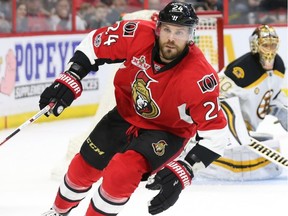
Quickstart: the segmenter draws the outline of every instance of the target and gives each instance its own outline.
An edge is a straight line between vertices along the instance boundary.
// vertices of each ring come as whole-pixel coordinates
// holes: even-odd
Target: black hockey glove
[[[66,107],[70,106],[73,101],[74,100],[80,96],[82,92],[82,86],[80,80],[74,76],[69,72],[63,72],[65,73],[61,73],[59,77],[48,87],[44,90],[40,97],[39,104],[40,109],[42,109],[51,102],[55,103],[54,107],[52,108],[52,112],[55,116],[59,116]],[[44,115],[49,116],[49,112]]]
[[[158,171],[156,175],[148,178],[148,182],[145,187],[151,190],[161,190],[150,202],[148,208],[149,213],[153,215],[160,213],[166,210],[170,207],[174,205],[178,199],[181,192],[186,186],[190,185],[193,177],[193,173],[191,167],[183,161],[172,161],[165,166],[162,170]]]

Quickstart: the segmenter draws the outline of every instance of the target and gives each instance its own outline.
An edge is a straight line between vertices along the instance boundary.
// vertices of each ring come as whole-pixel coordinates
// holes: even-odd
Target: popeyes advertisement
[[[0,52],[0,116],[4,116],[37,110],[39,97],[43,90],[52,83],[59,74],[65,70],[67,64],[72,56],[75,49],[85,35],[58,35],[26,37],[4,38],[0,38],[1,47]],[[97,72],[90,72],[82,81],[83,91],[82,95],[73,105],[89,104],[98,103],[100,93],[105,86],[107,74],[116,66],[110,65],[104,65],[105,73]]]

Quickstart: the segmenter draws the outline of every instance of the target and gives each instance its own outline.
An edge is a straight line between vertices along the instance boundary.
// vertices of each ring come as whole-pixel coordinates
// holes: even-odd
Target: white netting
[[[223,35],[223,31],[222,26],[219,26],[219,24],[218,20],[223,18],[218,14],[200,14],[202,15],[198,15],[199,19],[199,24],[197,28],[195,40],[195,42],[197,45],[202,51],[207,59],[217,72],[221,70],[223,66],[223,65],[219,64],[219,61],[223,60],[225,56],[220,56],[219,50],[224,48],[223,47]]]

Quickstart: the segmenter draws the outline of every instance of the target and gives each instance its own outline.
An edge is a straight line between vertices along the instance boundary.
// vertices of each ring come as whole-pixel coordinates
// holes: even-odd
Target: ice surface
[[[60,181],[51,179],[51,169],[65,156],[68,143],[70,138],[85,131],[85,129],[90,127],[91,118],[84,118],[80,119],[66,120],[47,123],[35,123],[25,128],[0,147],[0,216],[39,216],[51,207]],[[215,181],[199,179],[195,179],[190,187],[183,191],[179,200],[173,207],[158,216],[176,216],[180,215],[191,216],[207,216],[211,215],[216,216],[250,216],[254,215],[269,216],[278,214],[287,215],[288,195],[288,183],[287,170],[282,175],[272,180],[244,182],[235,182]],[[146,190],[143,183],[139,186],[124,209],[118,216],[148,216],[147,205],[148,201],[157,193],[155,192]],[[259,129],[264,132],[272,132],[277,135],[281,141],[282,154],[288,157],[288,137],[286,132],[278,125],[271,125],[272,119],[268,119],[268,124],[262,124]],[[89,195],[77,208],[73,210],[69,216],[83,216],[91,196],[98,185],[96,184]],[[0,131],[0,141],[4,140],[14,129],[10,129]]]

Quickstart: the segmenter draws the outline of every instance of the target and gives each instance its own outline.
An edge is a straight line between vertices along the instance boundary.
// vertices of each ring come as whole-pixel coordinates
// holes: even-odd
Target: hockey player
[[[117,22],[113,26],[97,29],[88,34],[79,45],[69,63],[67,70],[63,73],[40,95],[40,109],[52,101],[56,104],[50,112],[57,116],[72,103],[82,93],[81,80],[91,71],[97,71],[99,66],[104,63],[116,63],[123,62],[116,74],[114,80],[116,103],[116,107],[106,114],[83,143],[79,153],[75,155],[71,162],[56,196],[53,206],[44,216],[61,215],[66,215],[84,199],[93,184],[102,177],[101,185],[92,198],[85,216],[117,215],[128,201],[130,197],[141,181],[152,175],[146,187],[153,190],[162,189],[149,203],[149,212],[154,215],[166,210],[176,202],[182,190],[190,184],[196,170],[206,167],[222,155],[225,147],[229,142],[228,135],[227,122],[218,100],[219,92],[218,76],[199,49],[193,42],[194,34],[198,19],[192,6],[186,3],[171,2],[159,14],[159,20],[155,28],[155,22],[139,20]],[[197,132],[199,138],[197,145],[188,153],[182,161],[178,160],[173,161],[183,149],[190,137],[194,136]]]
[[[272,134],[260,133],[256,131],[259,125],[264,119],[267,114],[275,116],[286,131],[288,130],[288,98],[283,91],[285,68],[282,58],[277,53],[279,45],[279,38],[274,28],[267,25],[260,25],[254,31],[250,37],[250,45],[251,51],[245,54],[232,62],[219,74],[221,96],[227,99],[222,104],[227,115],[230,130],[234,137],[239,143],[231,146],[225,150],[224,156],[215,161],[209,168],[200,172],[199,175],[212,178],[234,180],[256,180],[273,178],[281,174],[282,168],[261,157],[246,147],[248,141],[243,141],[243,136],[237,135],[236,131],[241,132],[239,125],[243,118],[245,123],[243,123],[244,129],[249,131],[249,135],[259,140],[269,147],[275,150],[280,150],[280,144],[278,140],[274,139]],[[229,103],[227,98],[235,100],[235,96],[239,100],[240,108],[240,118],[236,108],[230,113]],[[236,117],[239,120],[232,119]],[[233,125],[236,121],[237,125]]]

